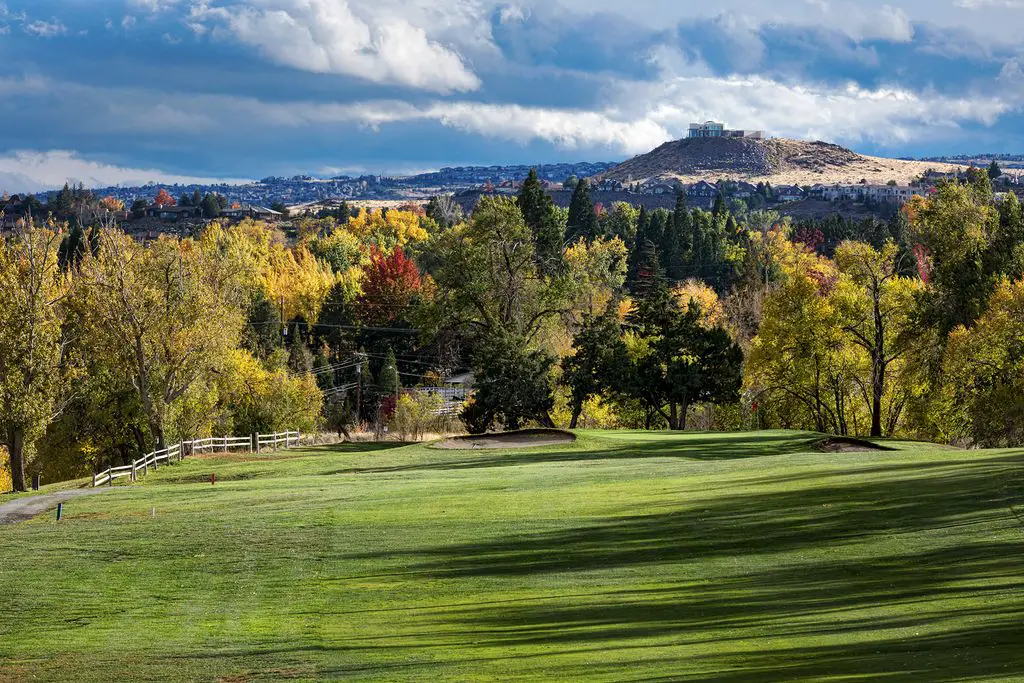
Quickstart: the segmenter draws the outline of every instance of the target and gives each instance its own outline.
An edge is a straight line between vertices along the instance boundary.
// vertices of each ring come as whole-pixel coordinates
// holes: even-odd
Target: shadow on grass
[[[1024,678],[1024,530],[1012,507],[1024,499],[1023,454],[974,461],[967,459],[913,471],[894,465],[891,479],[863,481],[789,491],[726,495],[706,505],[664,513],[611,519],[587,526],[407,552],[408,571],[442,579],[534,576],[548,572],[581,572],[615,568],[653,569],[657,564],[764,555],[758,570],[658,588],[598,592],[507,604],[462,606],[434,618],[438,624],[458,621],[482,646],[539,647],[550,653],[603,649],[700,646],[702,654],[681,665],[679,656],[657,664],[668,676],[635,680],[684,680],[686,671],[705,670],[691,680],[748,683],[770,680],[819,680],[833,676],[890,681],[955,681],[997,676],[1010,681]],[[872,557],[850,556],[839,549],[866,540],[895,539],[907,537],[906,551]],[[633,665],[604,663],[612,678],[629,679]],[[928,536],[927,549],[916,550],[914,534],[939,531]],[[1003,534],[956,536],[971,527]],[[781,552],[809,551],[780,564]],[[638,665],[653,666],[647,655],[633,654]]]
[[[658,439],[629,441],[605,440],[597,447],[588,446],[589,441],[572,446],[555,446],[529,451],[494,451],[468,456],[459,451],[430,451],[431,457],[422,461],[392,466],[343,468],[326,474],[362,474],[471,469],[515,466],[546,463],[563,463],[622,459],[673,458],[701,461],[730,460],[778,455],[812,450],[810,445],[821,438],[808,434],[775,432],[762,434],[722,434],[662,433]]]
[[[569,571],[754,553],[774,553],[820,547],[824,544],[853,542],[873,536],[910,533],[931,529],[953,529],[1003,519],[1019,526],[1010,505],[1021,501],[1024,453],[979,461],[961,460],[909,472],[902,464],[892,465],[892,478],[849,482],[845,476],[827,477],[825,486],[765,492],[727,494],[691,505],[682,499],[667,512],[610,518],[588,526],[409,552],[419,560],[417,568],[438,576],[511,576],[547,571]],[[886,468],[872,468],[876,475],[885,473]]]

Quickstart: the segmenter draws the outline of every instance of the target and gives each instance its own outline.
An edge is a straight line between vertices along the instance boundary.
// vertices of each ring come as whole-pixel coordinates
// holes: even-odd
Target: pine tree
[[[566,233],[567,241],[571,243],[582,237],[586,241],[591,241],[597,235],[597,217],[590,194],[588,181],[580,180],[576,186],[569,209]]]
[[[527,178],[524,182],[518,197],[518,205],[526,224],[533,234],[535,245],[535,258],[541,271],[547,273],[557,272],[561,265],[561,261],[564,233],[552,200],[542,187],[535,169],[531,169]]]
[[[389,348],[382,366],[377,378],[377,386],[383,395],[394,395],[398,393],[401,387],[399,371],[397,367],[397,361],[394,352]]]
[[[728,209],[725,203],[725,200],[720,192],[716,197],[713,208],[712,213],[716,219],[728,213]]]
[[[1002,175],[1002,171],[1000,167],[995,159],[993,159],[990,165],[988,170],[988,174],[989,178],[993,180],[997,178]]]

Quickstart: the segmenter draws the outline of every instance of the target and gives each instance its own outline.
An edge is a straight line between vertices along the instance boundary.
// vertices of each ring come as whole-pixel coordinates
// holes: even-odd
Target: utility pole
[[[284,296],[282,295],[279,300],[279,314],[281,322],[282,328],[282,337],[285,338],[287,337],[287,323],[284,319]]]
[[[361,355],[359,355],[360,361],[356,367],[357,375],[357,396],[356,419],[357,428],[361,422],[361,398],[362,368]]]

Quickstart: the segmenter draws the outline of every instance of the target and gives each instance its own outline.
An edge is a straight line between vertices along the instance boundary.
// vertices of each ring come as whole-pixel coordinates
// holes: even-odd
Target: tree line
[[[766,211],[737,211],[720,197],[711,211],[689,208],[681,194],[673,210],[593,205],[587,181],[577,182],[569,209],[558,209],[532,173],[516,197],[484,197],[469,217],[450,196],[386,211],[337,210],[295,222],[292,236],[259,222],[208,226],[194,238],[164,236],[145,244],[97,221],[33,223],[3,239],[0,253],[0,416],[14,488],[23,489],[26,467],[51,479],[81,475],[94,466],[123,462],[175,439],[290,428],[347,430],[369,424],[415,434],[437,427],[441,388],[450,374],[472,372],[474,392],[458,414],[470,432],[530,426],[735,429],[780,426],[841,434],[892,435],[980,445],[1016,445],[1024,441],[1020,339],[1024,337],[1024,217],[1013,193],[997,200],[982,170],[911,201],[893,219],[792,221]]]

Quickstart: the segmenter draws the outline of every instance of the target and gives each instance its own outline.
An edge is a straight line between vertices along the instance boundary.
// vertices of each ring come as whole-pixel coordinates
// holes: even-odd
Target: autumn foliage
[[[414,262],[405,255],[401,247],[396,247],[390,255],[374,248],[371,255],[371,262],[366,266],[359,303],[363,320],[370,325],[382,325],[403,319],[415,297],[423,289],[423,282],[418,269]]]
[[[153,201],[154,206],[161,207],[168,207],[175,206],[177,202],[174,197],[169,194],[166,189],[160,189]]]

